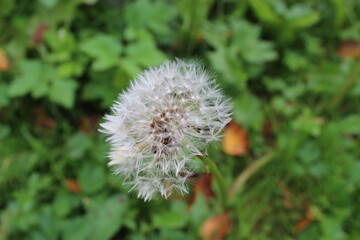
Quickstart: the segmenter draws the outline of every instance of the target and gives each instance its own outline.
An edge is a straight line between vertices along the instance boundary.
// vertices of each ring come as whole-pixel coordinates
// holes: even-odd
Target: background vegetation
[[[1,0],[0,7],[0,239],[74,239],[78,240],[127,239],[247,239],[255,240],[276,239],[331,240],[360,239],[360,59],[360,3],[356,0],[241,0],[179,0],[173,1],[131,0]],[[218,164],[226,177],[226,183],[229,187],[239,175],[243,178],[240,189],[234,196],[227,210],[221,208],[218,190],[209,174],[199,174],[192,179],[188,196],[173,195],[169,201],[159,199],[146,203],[136,198],[106,166],[108,146],[97,130],[101,118],[119,93],[128,86],[129,80],[144,69],[175,57],[202,59],[205,66],[216,72],[218,82],[234,103],[234,123],[227,129],[222,148],[210,148],[210,155]],[[271,150],[273,157],[263,166],[255,165]]]

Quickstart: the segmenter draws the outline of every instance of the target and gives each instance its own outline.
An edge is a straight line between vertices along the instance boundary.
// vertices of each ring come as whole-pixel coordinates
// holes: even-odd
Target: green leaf
[[[257,63],[257,64],[275,60],[277,57],[277,53],[275,52],[273,44],[269,42],[260,39],[260,35],[261,29],[257,26],[249,23],[245,21],[240,21],[236,22],[233,22],[234,29],[238,31],[234,38],[234,50],[238,50],[240,54],[244,59],[250,63]]]
[[[52,8],[57,4],[58,0],[38,0],[42,5],[48,8]]]
[[[164,42],[164,40],[170,36],[173,36],[173,30],[170,25],[171,22],[175,20],[176,15],[176,8],[172,4],[168,4],[164,2],[159,1],[139,0],[138,1],[134,1],[126,5],[125,14],[125,18],[128,22],[128,26],[134,29],[141,30],[150,30],[156,34],[162,37],[160,41]],[[131,35],[126,35],[129,37],[128,40],[131,40]]]
[[[70,79],[55,79],[52,83],[52,84],[49,91],[49,96],[51,100],[67,108],[72,108],[75,100],[76,88],[77,90],[78,85],[74,80]]]
[[[84,156],[85,152],[91,148],[93,143],[92,142],[90,138],[86,135],[82,133],[78,132],[79,133],[75,133],[73,136],[69,137],[69,138],[66,144],[67,154],[71,159],[78,159]]]
[[[323,123],[321,121],[317,121],[316,117],[313,116],[311,110],[308,108],[302,108],[302,112],[301,115],[292,122],[292,127],[295,129],[313,136],[318,136],[321,134],[322,128]]]
[[[82,188],[85,193],[90,194],[94,193],[98,191],[105,185],[106,177],[104,170],[101,166],[94,165],[90,164],[87,164],[80,169],[79,176],[79,181]]]
[[[57,69],[57,73],[59,77],[64,78],[68,78],[74,76],[78,76],[82,74],[84,68],[84,64],[78,61],[73,61],[72,59],[72,61],[61,63]]]
[[[210,217],[210,212],[211,212],[208,205],[207,206],[206,200],[203,193],[201,192],[199,192],[196,197],[196,199],[195,201],[191,206],[190,218],[189,219],[192,224],[198,227],[209,217]]]
[[[316,146],[314,142],[310,141],[307,141],[303,146],[302,145],[298,151],[298,155],[301,161],[307,164],[311,164],[316,162],[315,161],[319,158],[321,153],[319,148]]]
[[[172,210],[167,211],[163,211],[156,213],[152,216],[153,226],[157,228],[164,229],[172,229],[179,228],[183,227],[186,223],[188,219],[187,215],[185,214],[186,210],[184,203],[180,202],[174,202],[172,208]]]
[[[338,131],[344,134],[356,134],[360,135],[360,116],[359,114],[355,115],[351,115],[344,118],[339,121],[335,121],[330,123],[329,126],[331,126],[335,128]]]
[[[119,65],[119,71],[124,72],[128,78],[129,78],[133,79],[136,75],[140,73],[142,69],[140,67],[137,63],[135,58],[122,58]],[[124,83],[128,84],[122,79],[117,79],[121,83],[116,83],[116,85],[120,85],[122,88]]]
[[[321,240],[342,240],[346,239],[346,234],[343,229],[342,224],[341,218],[334,218],[328,217],[324,219],[320,222],[320,224],[323,234]]]
[[[260,130],[262,126],[263,116],[261,109],[261,103],[255,96],[251,95],[248,93],[244,93],[237,97],[234,101],[234,116],[237,121],[243,126],[246,128],[252,128],[258,130]]]
[[[246,82],[250,76],[257,76],[261,74],[264,68],[263,63],[277,59],[277,54],[272,43],[270,42],[261,40],[260,36],[261,28],[244,20],[231,19],[226,23],[220,21],[210,25],[210,23],[203,32],[206,39],[215,49],[207,53],[207,55],[214,69],[219,73],[219,77],[239,90],[243,91],[246,87]],[[246,66],[250,64],[250,68]]]
[[[329,1],[333,4],[333,8],[335,12],[334,23],[335,27],[341,27],[343,24],[346,18],[346,1],[342,0],[331,0]]]
[[[315,24],[320,20],[320,16],[319,12],[316,12],[314,11],[300,17],[292,19],[289,20],[288,24],[290,27],[290,28],[295,30],[297,29],[301,29],[309,27]]]
[[[139,64],[140,64],[145,67],[156,65],[160,64],[166,60],[166,56],[159,50],[157,48],[155,41],[152,36],[148,33],[144,31],[138,31],[137,34],[137,41],[127,46],[126,51],[127,58],[128,58]]]
[[[58,29],[50,29],[45,32],[44,37],[45,35],[45,40],[48,45],[50,45],[52,51],[45,56],[47,61],[54,62],[58,62],[71,61],[73,58],[73,52],[74,54],[76,44],[75,43],[75,39],[72,32],[71,32],[65,28],[60,28]]]
[[[63,239],[74,240],[107,240],[112,238],[114,234],[118,231],[123,224],[128,210],[128,205],[127,201],[122,198],[118,196],[112,196],[105,201],[100,203],[96,205],[87,213],[85,217],[77,217],[69,220],[65,222],[64,228]]]
[[[294,51],[289,51],[289,50],[285,52],[285,55],[284,62],[289,69],[293,71],[299,70],[304,68],[307,67],[308,63],[309,60],[306,57],[306,56],[300,54]]]
[[[9,90],[9,95],[10,97],[14,97],[23,96],[31,92],[34,88],[38,87],[40,82],[41,82],[44,77],[43,72],[44,67],[42,63],[40,61],[36,60],[25,60],[21,62],[19,66],[20,70],[20,74],[10,83]]]
[[[98,83],[93,81],[86,85],[83,90],[82,95],[83,99],[86,100],[96,100],[100,99],[102,102],[102,106],[106,107],[110,106],[117,97],[118,93],[118,88],[114,88],[115,87],[110,84],[106,84]],[[117,79],[114,81],[118,81],[123,84],[128,82],[128,80],[124,81],[120,81],[123,79]],[[116,83],[114,85],[118,87]]]
[[[74,207],[76,207],[80,202],[80,201],[77,196],[74,195],[66,191],[62,191],[58,193],[54,201],[53,206],[53,210],[56,215],[60,217],[64,217],[68,215]]]
[[[20,63],[20,73],[14,81],[10,83],[9,90],[9,96],[13,97],[17,97],[27,95],[25,94],[31,93],[34,98],[42,97],[47,95],[51,100],[67,108],[71,108],[73,105],[75,99],[75,95],[78,84],[74,80],[70,79],[63,79],[58,77],[56,72],[53,66],[47,63],[44,63],[37,60],[25,60]]]
[[[249,0],[250,5],[256,16],[262,21],[267,24],[269,24],[276,25],[281,23],[281,19],[273,10],[268,1],[258,0]]]
[[[39,226],[43,235],[45,238],[43,239],[54,240],[58,239],[59,232],[60,228],[60,223],[56,217],[54,216],[53,209],[48,205],[47,205],[42,208],[40,217]]]
[[[248,79],[248,73],[242,67],[242,63],[237,59],[236,52],[232,52],[230,49],[220,48],[215,51],[208,53],[207,56],[215,70],[220,74],[220,78],[232,86],[237,88],[239,90],[243,90],[246,86],[246,82]]]
[[[87,54],[96,60],[94,62],[92,66],[94,71],[101,71],[106,70],[119,64],[119,55],[122,49],[121,43],[115,37],[108,35],[103,34],[99,34],[92,38],[88,39],[84,41],[80,44],[80,50]]]

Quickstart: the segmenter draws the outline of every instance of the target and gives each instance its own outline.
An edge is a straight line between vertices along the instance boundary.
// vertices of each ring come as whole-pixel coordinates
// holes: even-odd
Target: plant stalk
[[[216,164],[212,159],[207,156],[201,155],[197,156],[209,167],[211,173],[214,175],[220,191],[221,199],[223,207],[226,208],[227,204],[227,188],[225,183],[223,174],[221,172]]]
[[[239,175],[231,186],[229,191],[228,193],[228,197],[229,199],[233,197],[246,182],[247,180],[261,168],[272,159],[274,155],[274,151],[271,151],[262,157],[256,160],[251,164]]]

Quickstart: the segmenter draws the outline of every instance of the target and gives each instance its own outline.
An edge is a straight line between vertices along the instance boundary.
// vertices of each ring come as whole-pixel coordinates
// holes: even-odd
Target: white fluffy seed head
[[[212,74],[205,70],[197,62],[176,61],[166,61],[163,65],[146,70],[135,79],[128,90],[119,95],[119,99],[112,107],[112,114],[104,116],[106,121],[101,125],[101,131],[107,134],[112,148],[109,154],[110,161],[109,165],[114,167],[115,172],[123,176],[124,183],[132,185],[132,189],[137,191],[139,197],[149,200],[158,193],[166,198],[175,190],[182,193],[187,192],[185,184],[188,177],[192,175],[192,158],[197,155],[203,154],[208,143],[219,139],[221,131],[230,120],[231,108],[229,100],[225,98],[214,81]]]

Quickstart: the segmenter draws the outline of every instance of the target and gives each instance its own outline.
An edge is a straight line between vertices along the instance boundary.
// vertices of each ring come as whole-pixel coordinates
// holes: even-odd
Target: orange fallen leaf
[[[1,48],[0,50],[0,71],[5,71],[9,69],[10,65],[10,63],[5,53]]]
[[[345,41],[341,43],[337,50],[338,54],[342,57],[348,59],[352,59],[356,58],[360,56],[360,42],[350,41]]]
[[[188,200],[188,205],[190,205],[194,202],[195,202],[197,196],[201,191],[207,200],[208,199],[215,197],[215,193],[211,187],[211,184],[213,180],[213,177],[211,173],[203,173],[196,181],[194,186],[192,190],[192,193],[189,199]]]
[[[237,156],[242,156],[246,154],[248,146],[248,136],[247,132],[243,129],[235,121],[231,121],[228,125],[225,130],[223,139],[222,143],[223,151],[228,154],[230,155]]]
[[[202,226],[200,235],[202,240],[217,240],[224,239],[227,235],[229,232],[231,226],[231,222],[229,217],[229,213],[225,212],[221,214],[213,217],[205,221]]]
[[[75,193],[79,193],[81,192],[81,188],[79,182],[78,184],[77,180],[73,179],[67,179],[66,178],[65,183],[67,187],[70,191]]]
[[[298,222],[294,228],[296,232],[300,232],[306,228],[310,223],[313,219],[313,214],[310,207],[308,206],[306,206],[306,212],[304,217]]]

